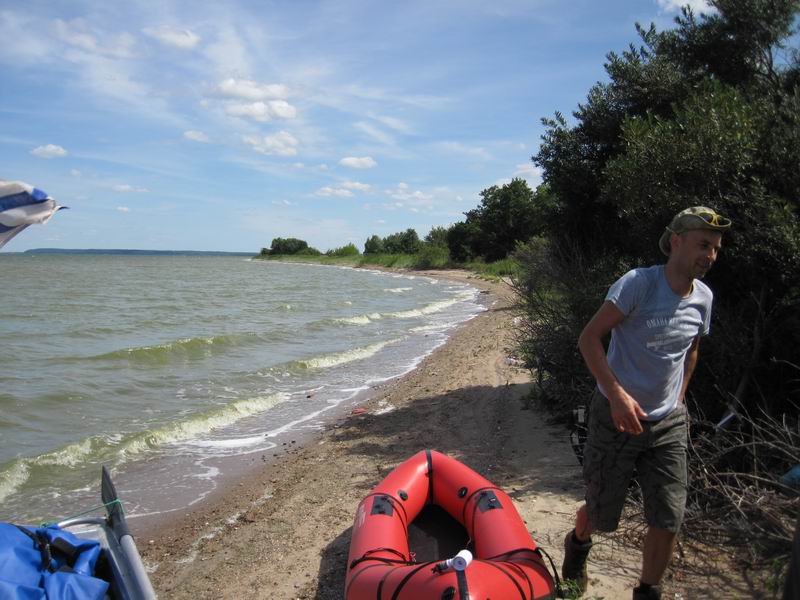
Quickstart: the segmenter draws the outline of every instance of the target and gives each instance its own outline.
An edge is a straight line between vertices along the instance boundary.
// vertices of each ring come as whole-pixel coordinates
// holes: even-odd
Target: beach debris
[[[66,207],[57,205],[55,200],[45,192],[26,183],[18,181],[9,181],[0,179],[0,249],[16,235],[32,224],[44,224],[59,210]]]
[[[367,413],[368,412],[366,408],[361,407],[357,407],[353,409],[352,408],[351,414],[354,415],[362,415]]]

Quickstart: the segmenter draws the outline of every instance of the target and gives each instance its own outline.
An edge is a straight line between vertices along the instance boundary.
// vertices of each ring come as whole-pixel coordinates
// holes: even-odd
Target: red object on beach
[[[353,526],[345,588],[346,600],[418,600],[422,599],[523,600],[555,598],[555,586],[540,552],[508,495],[461,462],[433,450],[425,450],[416,454],[393,470],[359,505]],[[463,570],[442,570],[440,561],[417,563],[413,560],[408,541],[408,527],[427,505],[436,505],[443,509],[466,529],[475,559]]]

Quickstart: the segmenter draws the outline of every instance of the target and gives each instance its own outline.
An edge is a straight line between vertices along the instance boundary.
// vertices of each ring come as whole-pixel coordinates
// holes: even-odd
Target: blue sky
[[[413,226],[422,238],[432,227],[462,221],[464,212],[478,206],[480,190],[524,176],[534,188],[541,179],[530,158],[537,150],[543,129],[539,119],[575,109],[595,82],[605,79],[603,64],[608,51],[621,51],[636,40],[635,22],[669,28],[682,0],[527,0],[289,1],[181,2],[148,0],[66,2],[0,0],[0,70],[0,178],[30,182],[69,207],[43,226],[32,226],[9,243],[3,251],[20,251],[35,247],[177,249],[257,252],[275,237],[298,237],[323,250],[354,242],[360,249],[369,234],[387,235]],[[689,2],[702,10],[704,0]]]

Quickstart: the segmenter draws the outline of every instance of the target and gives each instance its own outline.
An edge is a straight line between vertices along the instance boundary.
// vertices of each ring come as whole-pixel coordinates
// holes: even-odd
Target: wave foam
[[[189,440],[214,430],[231,425],[240,420],[267,410],[289,397],[287,393],[276,393],[267,396],[241,400],[170,425],[138,434],[122,446],[121,454],[126,455],[135,454],[164,445]]]
[[[334,322],[336,323],[356,325],[366,325],[376,320],[379,320],[384,316],[380,313],[372,313],[364,315],[360,315],[352,317],[335,319]]]
[[[377,343],[364,347],[341,352],[298,361],[296,362],[302,367],[312,369],[328,368],[371,357],[387,346],[402,341],[403,337],[391,340]]]
[[[28,480],[30,473],[28,465],[25,459],[17,459],[12,462],[8,468],[0,472],[0,503],[2,503],[5,499],[16,491]]]

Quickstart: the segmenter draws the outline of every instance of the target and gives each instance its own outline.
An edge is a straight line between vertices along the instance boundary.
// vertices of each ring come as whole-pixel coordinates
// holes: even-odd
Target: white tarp
[[[58,206],[55,200],[45,192],[23,182],[0,180],[0,248],[29,225],[46,223],[59,209],[67,207]]]

